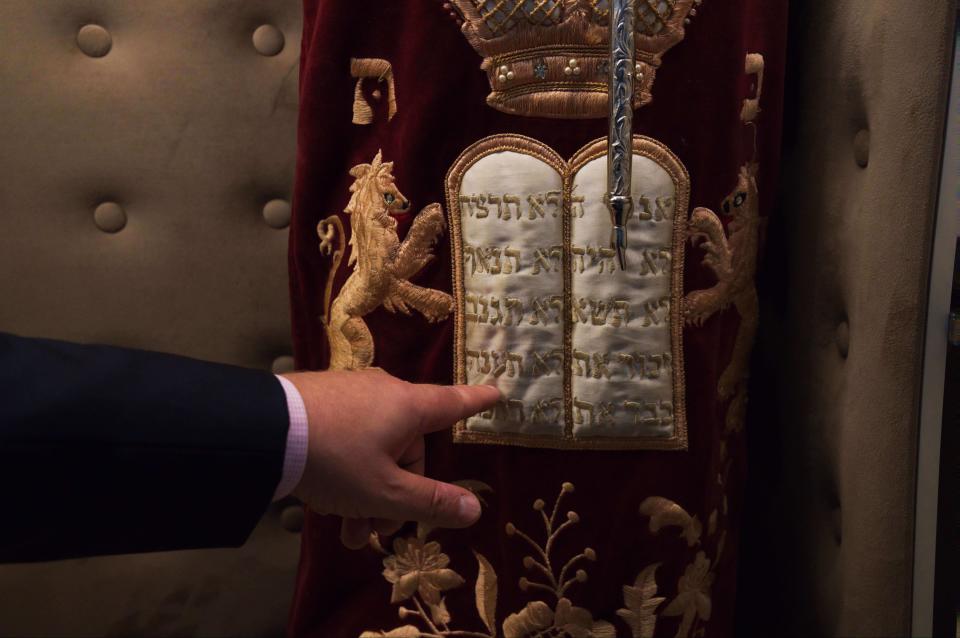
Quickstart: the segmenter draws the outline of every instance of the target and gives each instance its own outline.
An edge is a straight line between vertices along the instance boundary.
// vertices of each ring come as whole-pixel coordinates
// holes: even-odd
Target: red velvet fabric
[[[537,138],[567,158],[587,142],[606,135],[606,120],[558,120],[505,115],[485,105],[489,87],[480,59],[438,0],[305,0],[298,159],[290,249],[291,288],[296,362],[300,369],[324,369],[329,349],[320,319],[331,260],[318,251],[317,222],[343,210],[349,198],[350,167],[367,162],[382,148],[385,161],[394,161],[398,187],[413,203],[413,213],[398,218],[401,239],[416,212],[431,202],[444,202],[444,175],[460,153],[475,141],[494,133],[515,133]],[[715,480],[721,468],[719,446],[727,406],[717,398],[717,381],[729,360],[740,316],[731,308],[684,332],[689,452],[605,452],[548,450],[453,444],[447,432],[428,438],[428,474],[445,480],[476,479],[494,488],[481,521],[472,529],[434,534],[467,584],[445,593],[457,629],[484,630],[474,608],[473,583],[478,571],[471,549],[489,558],[499,577],[498,623],[542,595],[518,588],[529,547],[503,531],[508,521],[540,539],[543,524],[531,505],[538,497],[551,506],[563,482],[572,482],[577,490],[565,497],[563,511],[576,510],[581,522],[566,532],[557,546],[559,556],[570,557],[588,546],[596,550],[598,561],[584,565],[590,580],[573,586],[568,595],[573,603],[616,625],[619,637],[632,635],[615,611],[623,606],[623,591],[647,565],[658,563],[659,595],[672,601],[681,575],[700,550],[712,557],[717,551],[706,535],[708,517],[725,495]],[[754,136],[738,119],[743,98],[752,97],[751,78],[744,74],[745,53],[762,53],[767,64],[757,139],[762,214],[768,214],[776,190],[787,8],[785,0],[707,0],[687,29],[686,39],[666,54],[653,90],[654,102],[636,112],[635,131],[666,143],[688,168],[692,181],[691,204],[716,210],[735,184],[739,168],[753,157]],[[382,573],[382,556],[370,549],[352,553],[339,546],[337,520],[308,513],[289,632],[293,636],[357,638],[364,630],[389,630],[402,624]],[[376,365],[409,381],[449,383],[452,377],[453,320],[437,324],[379,309],[366,318],[376,343]],[[729,533],[711,591],[712,611],[705,635],[726,636],[732,634],[737,544],[745,463],[742,435],[732,437],[728,445],[733,465],[727,490],[730,515],[721,523]],[[371,126],[351,124],[354,82],[349,73],[352,56],[390,60],[396,80],[399,114],[388,123],[383,99]],[[653,535],[638,506],[648,496],[668,497],[699,518],[704,528],[702,545],[690,548],[672,527]],[[437,259],[413,279],[416,284],[451,290],[450,246],[445,237],[437,247]],[[713,274],[700,263],[701,249],[689,248],[685,273],[685,291],[711,287]],[[658,620],[656,636],[674,636],[681,619],[665,616]],[[333,276],[335,294],[349,274],[345,261]]]

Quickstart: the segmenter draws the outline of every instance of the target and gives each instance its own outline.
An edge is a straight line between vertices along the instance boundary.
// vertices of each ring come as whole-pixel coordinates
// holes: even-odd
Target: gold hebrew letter
[[[546,193],[545,200],[546,207],[552,207],[553,209],[552,215],[554,218],[558,217],[562,209],[562,193],[559,191],[551,191]]]
[[[574,420],[575,424],[580,425],[584,424],[584,420],[583,413],[586,412],[589,414],[589,418],[586,422],[590,425],[594,425],[594,404],[587,402],[579,401],[581,400],[575,398],[573,403],[574,405]]]
[[[546,202],[545,195],[541,194],[530,194],[527,199],[529,207],[528,214],[530,220],[535,220],[538,216],[541,218],[545,218],[546,211],[544,207]]]
[[[573,361],[575,365],[574,374],[577,376],[590,376],[590,355],[585,352],[574,350],[573,355]],[[581,362],[583,362],[584,366],[581,366]]]
[[[505,302],[505,306],[507,313],[507,320],[505,321],[505,325],[519,325],[522,321],[524,315],[523,310],[523,304],[521,299],[515,298],[506,298]]]
[[[584,207],[585,201],[585,196],[579,195],[573,195],[571,198],[571,218],[583,218],[585,213]]]
[[[477,306],[478,300],[477,295],[471,294],[467,294],[465,297],[465,321],[468,323],[472,322],[476,323],[480,323],[480,318],[477,312]],[[472,312],[466,309],[468,305],[472,305]]]
[[[506,219],[510,219],[510,206],[514,205],[514,214],[517,220],[522,219],[521,206],[521,197],[516,195],[505,194],[502,198],[503,204],[506,209]]]
[[[519,272],[521,268],[520,259],[522,252],[518,249],[513,249],[508,246],[504,251],[504,260],[503,273],[508,274]],[[510,263],[512,259],[514,263]]]
[[[608,368],[609,360],[609,353],[593,353],[593,378],[597,379],[604,378],[610,379],[611,374]]]
[[[368,79],[375,79],[380,83],[387,82],[388,121],[392,121],[398,111],[394,76],[391,64],[387,60],[372,58],[352,58],[350,64],[351,77],[358,79],[354,91],[353,116],[352,123],[360,125],[370,125],[373,121],[373,110],[367,101],[363,91],[363,82]],[[378,87],[373,93],[374,99],[380,99],[382,95],[381,91]]]
[[[760,101],[763,89],[765,63],[762,55],[754,53],[747,53],[745,60],[745,73],[749,75],[757,75],[756,93],[755,97],[751,99],[745,99],[743,105],[741,112],[741,121],[747,123],[755,121],[760,112]]]
[[[497,207],[497,215],[498,219],[510,220],[510,212],[508,207],[505,211],[502,205],[502,198],[491,193],[487,195],[487,201],[492,207],[495,203]]]

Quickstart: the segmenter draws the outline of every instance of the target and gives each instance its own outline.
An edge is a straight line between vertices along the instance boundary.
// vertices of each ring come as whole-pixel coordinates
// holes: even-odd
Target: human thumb
[[[385,506],[382,516],[387,519],[406,521],[411,520],[427,524],[432,527],[461,528],[473,525],[481,516],[481,506],[476,496],[468,490],[457,486],[421,476],[397,468],[396,487]]]

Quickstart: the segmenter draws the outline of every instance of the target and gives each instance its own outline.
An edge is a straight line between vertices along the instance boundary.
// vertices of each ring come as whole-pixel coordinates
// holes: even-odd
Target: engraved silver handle
[[[627,247],[626,222],[632,213],[634,203],[632,196],[632,128],[635,58],[635,15],[634,0],[610,0],[610,64],[608,162],[608,192],[605,200],[610,211],[613,227],[611,243],[616,250],[621,270],[626,270],[625,251]]]

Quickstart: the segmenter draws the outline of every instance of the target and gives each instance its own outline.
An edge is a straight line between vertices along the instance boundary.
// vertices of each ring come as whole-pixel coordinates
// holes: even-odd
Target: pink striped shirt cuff
[[[289,419],[289,425],[281,480],[274,494],[273,500],[277,501],[289,495],[298,485],[304,472],[307,456],[308,432],[308,419],[303,399],[294,384],[282,376],[276,375],[286,395]]]

